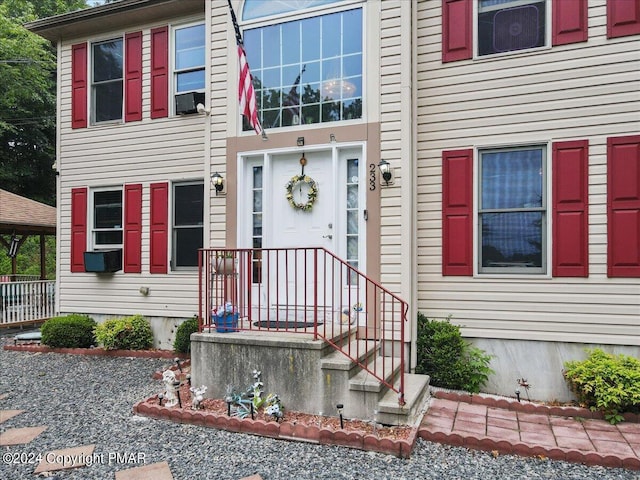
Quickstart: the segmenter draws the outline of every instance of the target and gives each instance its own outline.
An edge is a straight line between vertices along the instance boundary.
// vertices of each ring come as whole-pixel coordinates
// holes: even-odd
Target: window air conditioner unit
[[[204,92],[190,92],[188,93],[180,94],[175,96],[175,104],[176,114],[182,115],[189,114],[193,114],[197,113],[197,104],[205,104],[205,96]]]
[[[85,271],[87,272],[100,273],[111,273],[116,272],[122,269],[122,249],[102,250],[84,252],[84,257]]]
[[[493,44],[495,52],[501,52],[518,50],[531,48],[539,46],[539,12],[536,6],[530,5],[501,10],[496,13],[493,19]]]

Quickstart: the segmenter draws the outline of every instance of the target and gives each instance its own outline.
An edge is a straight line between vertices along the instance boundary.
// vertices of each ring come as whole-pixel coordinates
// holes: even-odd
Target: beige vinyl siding
[[[211,67],[210,88],[211,92],[210,139],[211,163],[211,173],[216,172],[220,173],[225,180],[225,192],[229,187],[229,178],[226,164],[235,165],[235,159],[227,159],[226,140],[229,133],[228,128],[237,126],[237,116],[230,113],[229,105],[238,105],[229,99],[234,99],[237,94],[237,55],[235,45],[235,34],[229,20],[229,10],[226,3],[218,2],[207,2],[207,11],[211,10],[209,17],[211,21],[211,50],[210,55]],[[211,206],[209,219],[210,235],[210,246],[221,248],[226,247],[227,213],[226,196],[216,195],[215,189],[209,189]],[[233,6],[238,12],[238,5]],[[231,224],[236,225],[234,220]]]
[[[606,151],[607,137],[640,134],[640,36],[606,39],[606,0],[589,0],[589,33],[588,42],[442,64],[441,59],[441,2],[423,1],[418,3],[417,86],[417,136],[418,310],[430,317],[443,318],[452,315],[452,321],[463,326],[463,333],[470,337],[640,345],[640,278],[607,278]],[[549,168],[552,141],[585,139],[589,141],[589,278],[552,278],[548,276],[509,276],[443,277],[441,263],[442,249],[441,158],[442,150],[524,144],[546,144]],[[551,204],[547,216],[549,228],[553,230]],[[546,255],[553,254],[549,243]]]
[[[380,9],[380,46],[379,59],[380,97],[379,101],[380,117],[380,148],[381,158],[389,162],[394,170],[393,187],[382,186],[379,178],[376,188],[380,189],[381,202],[380,211],[381,235],[381,280],[384,286],[408,299],[411,294],[410,269],[411,255],[411,240],[406,237],[412,235],[410,219],[406,216],[413,199],[405,197],[411,194],[411,172],[403,167],[411,168],[410,163],[404,164],[405,160],[411,157],[410,125],[411,113],[410,81],[411,59],[409,50],[403,54],[403,42],[410,40],[410,13],[411,7],[409,3],[393,0],[373,4]]]
[[[150,29],[163,24],[141,26],[133,31],[143,31],[143,120],[121,124],[91,125],[87,128],[71,129],[71,45],[86,39],[63,42],[59,61],[61,82],[59,104],[61,117],[58,167],[61,172],[59,202],[60,228],[58,232],[60,269],[58,278],[60,283],[59,311],[116,315],[128,315],[138,313],[152,317],[190,317],[198,313],[198,280],[196,271],[169,271],[167,275],[149,273],[149,260],[150,184],[156,182],[174,182],[204,179],[204,139],[205,117],[198,115],[150,119]],[[92,187],[122,187],[126,184],[142,184],[142,274],[118,272],[112,275],[99,275],[91,273],[69,273],[70,243],[71,188],[88,187],[90,195]],[[91,225],[87,223],[87,247],[91,248]],[[139,291],[142,286],[149,287],[149,296],[144,296]],[[171,220],[169,220],[169,250],[171,247]],[[170,191],[169,204],[170,219],[172,212]],[[113,37],[119,36],[124,32],[114,32]],[[205,181],[205,193],[210,184]],[[101,34],[101,39],[110,37]],[[88,86],[90,90],[90,72]]]

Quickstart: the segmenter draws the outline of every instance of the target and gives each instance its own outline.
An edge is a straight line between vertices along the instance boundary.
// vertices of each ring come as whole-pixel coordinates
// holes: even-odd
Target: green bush
[[[96,326],[95,331],[96,340],[106,349],[142,350],[150,348],[153,344],[153,334],[149,323],[141,314],[127,317],[110,319]]]
[[[579,402],[593,410],[598,410],[602,412],[610,423],[614,424],[623,420],[622,413],[627,412],[635,413],[640,412],[640,359],[621,354],[616,356],[599,349],[588,350],[588,358],[583,361],[568,361],[564,363],[563,375],[570,388],[577,397]]]
[[[430,375],[432,384],[440,387],[477,393],[487,381],[490,374],[495,373],[489,366],[492,356],[480,349],[465,341],[461,336],[460,327],[452,324],[448,320],[442,321],[430,320],[422,314],[418,312],[417,363],[416,372]]]
[[[198,318],[194,317],[183,322],[177,329],[173,347],[174,347],[174,351],[181,353],[190,353],[190,349],[191,345],[190,340],[190,335],[193,333],[198,331]]]
[[[89,348],[95,343],[94,330],[96,323],[93,319],[86,315],[74,314],[64,316],[55,317],[48,320],[41,326],[41,342],[45,345],[55,348]]]

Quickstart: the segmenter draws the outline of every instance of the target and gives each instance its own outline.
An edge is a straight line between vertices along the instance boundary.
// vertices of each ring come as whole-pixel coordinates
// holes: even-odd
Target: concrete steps
[[[359,362],[366,364],[369,358],[377,352],[379,347],[377,343],[365,340],[353,340],[344,344],[342,348],[348,354]],[[322,368],[330,369],[351,371],[357,364],[343,353],[332,349],[331,353],[322,358],[321,363]]]
[[[405,374],[405,404],[401,406],[398,401],[398,394],[392,390],[387,389],[385,394],[378,403],[378,414],[377,418],[379,423],[392,425],[403,424],[417,425],[426,411],[427,403],[429,399],[429,387],[430,377],[427,375],[415,374]]]
[[[331,396],[334,402],[344,404],[344,415],[348,418],[356,418],[369,420],[384,424],[394,425],[407,424],[411,425],[419,423],[429,396],[429,379],[428,375],[405,374],[405,390],[404,405],[399,404],[398,394],[387,386],[377,377],[381,377],[387,383],[399,389],[399,360],[381,356],[380,342],[363,340],[352,340],[343,347],[357,362],[341,352],[333,351],[321,358],[321,367],[326,382],[331,383]],[[367,365],[369,370],[375,372],[376,376],[360,367],[358,363]]]

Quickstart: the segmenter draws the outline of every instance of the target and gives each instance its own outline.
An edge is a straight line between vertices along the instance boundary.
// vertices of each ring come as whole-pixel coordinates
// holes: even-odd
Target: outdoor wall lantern
[[[378,166],[380,170],[381,174],[386,186],[390,185],[392,182],[392,174],[391,165],[386,160],[382,159],[381,159],[378,165]]]
[[[224,180],[222,176],[217,172],[216,172],[211,176],[211,180],[215,188],[216,192],[216,196],[220,193],[221,193],[224,187]]]

